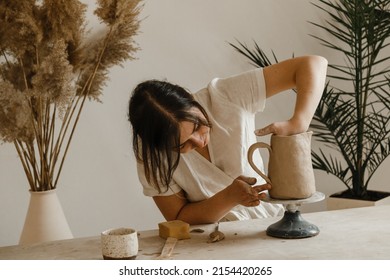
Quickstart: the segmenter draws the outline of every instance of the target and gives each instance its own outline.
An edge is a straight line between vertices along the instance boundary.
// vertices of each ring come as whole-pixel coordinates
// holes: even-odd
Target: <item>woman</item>
[[[222,220],[231,220],[257,218],[274,216],[283,213],[283,208],[279,205],[274,205],[260,201],[265,191],[272,188],[251,169],[247,161],[247,151],[250,145],[256,142],[256,137],[269,134],[286,135],[301,133],[307,130],[321,96],[325,82],[327,62],[324,58],[317,56],[304,56],[291,59],[263,68],[255,69],[229,78],[212,80],[207,87],[192,95],[181,87],[167,82],[152,80],[141,83],[134,89],[129,105],[129,117],[133,130],[133,148],[138,164],[138,174],[145,195],[152,197],[163,215],[168,220],[178,219],[191,224],[213,223]],[[297,93],[293,116],[287,121],[273,123],[255,131],[255,114],[264,109],[266,99],[278,93],[295,88]],[[257,166],[264,166],[259,153],[253,158]]]

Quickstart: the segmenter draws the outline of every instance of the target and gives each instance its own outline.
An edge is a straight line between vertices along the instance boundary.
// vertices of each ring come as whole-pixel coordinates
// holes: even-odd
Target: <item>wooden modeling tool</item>
[[[171,256],[174,248],[176,244],[178,239],[173,237],[168,237],[165,243],[160,255],[157,259],[169,259]]]

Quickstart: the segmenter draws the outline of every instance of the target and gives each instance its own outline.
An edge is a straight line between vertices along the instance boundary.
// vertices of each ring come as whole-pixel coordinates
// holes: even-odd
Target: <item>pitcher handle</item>
[[[272,150],[271,146],[267,144],[262,142],[258,142],[258,143],[253,144],[249,147],[247,157],[248,155],[248,161],[250,165],[268,184],[271,184],[271,182],[269,178],[261,171],[259,169],[254,163],[253,160],[253,154],[256,149],[261,148],[267,148],[271,156]]]

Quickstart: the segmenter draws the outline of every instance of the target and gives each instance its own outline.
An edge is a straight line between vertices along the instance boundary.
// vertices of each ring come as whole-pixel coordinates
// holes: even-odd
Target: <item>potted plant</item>
[[[337,1],[319,0],[320,4],[313,4],[324,12],[329,20],[324,24],[311,23],[331,36],[331,40],[312,35],[323,45],[343,55],[342,63],[330,64],[328,76],[331,80],[337,80],[337,86],[328,81],[317,109],[315,113],[311,127],[314,131],[314,138],[324,145],[316,151],[312,150],[313,167],[333,175],[340,179],[346,187],[344,191],[330,196],[352,199],[375,201],[389,196],[390,193],[368,190],[369,184],[371,179],[379,167],[390,154],[390,81],[389,52],[383,53],[385,49],[389,50],[390,26],[390,0],[375,1],[359,0],[341,0]],[[253,64],[262,67],[269,65],[271,61],[256,43],[253,51],[240,42],[239,46],[231,44],[236,50],[251,60]],[[278,61],[274,53],[273,60]]]
[[[75,0],[47,0],[41,1],[29,0],[27,1],[1,1],[0,6],[0,141],[14,144],[24,170],[31,194],[29,210],[36,203],[41,216],[51,212],[47,209],[41,209],[44,203],[42,196],[37,203],[34,194],[53,193],[57,186],[69,147],[86,100],[99,100],[104,84],[108,80],[109,68],[132,59],[138,48],[133,39],[138,32],[139,24],[140,0],[98,0],[95,13],[106,28],[90,35],[86,30],[85,14],[87,5]],[[35,227],[29,241],[42,241],[39,236],[40,228]],[[21,241],[31,222],[28,211]],[[60,222],[57,220],[48,227],[52,228]]]

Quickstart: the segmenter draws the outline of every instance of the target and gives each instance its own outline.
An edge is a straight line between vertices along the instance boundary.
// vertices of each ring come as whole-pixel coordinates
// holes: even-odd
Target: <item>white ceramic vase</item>
[[[27,245],[35,243],[73,238],[73,236],[64,213],[60,202],[58,198],[56,190],[48,190],[50,191],[36,192],[30,191],[30,200],[23,229],[20,237],[19,244],[22,245]]]

